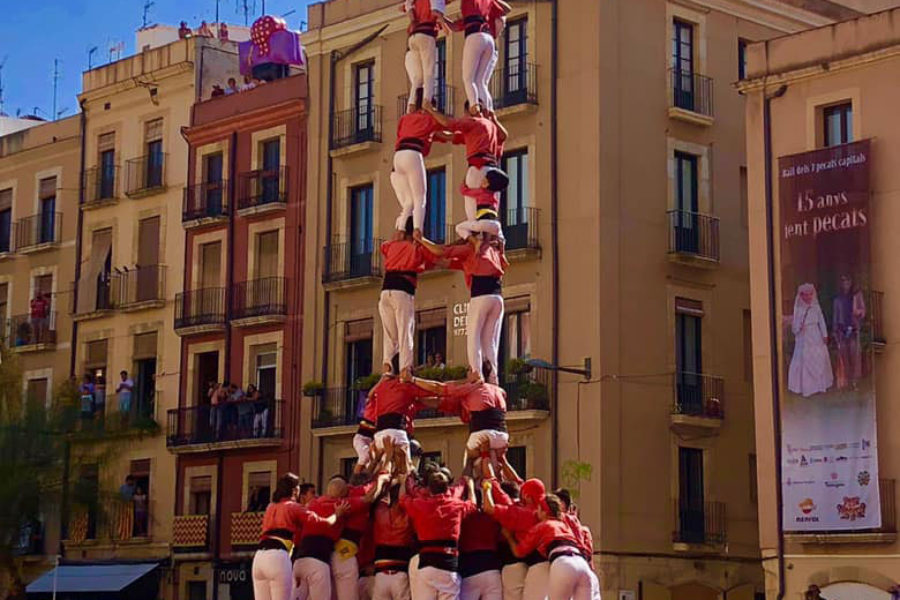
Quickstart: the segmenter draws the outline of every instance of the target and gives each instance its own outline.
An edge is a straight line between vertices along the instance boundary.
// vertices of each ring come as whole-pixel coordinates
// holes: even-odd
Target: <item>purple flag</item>
[[[304,65],[303,54],[299,33],[287,30],[278,30],[271,33],[268,39],[268,53],[263,55],[259,47],[253,41],[239,42],[240,73],[244,75],[251,75],[253,67],[260,64],[270,63],[290,65]]]

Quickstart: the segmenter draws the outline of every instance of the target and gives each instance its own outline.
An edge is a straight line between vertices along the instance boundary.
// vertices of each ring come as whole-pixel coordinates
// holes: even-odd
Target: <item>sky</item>
[[[135,32],[142,24],[145,0],[0,0],[0,64],[4,64],[2,71],[2,111],[11,116],[36,113],[43,118],[50,118],[52,112],[54,59],[58,59],[57,113],[64,118],[78,112],[77,94],[81,91],[81,73],[88,68],[88,53],[90,48],[97,46],[92,61],[94,67],[109,61],[109,47],[121,41],[125,46],[122,57],[134,54]],[[215,21],[216,0],[151,0],[148,23],[177,26],[182,19],[195,28],[204,20]],[[314,0],[265,0],[266,13],[280,15],[295,10],[286,19],[290,28],[299,29],[306,16],[306,7]],[[243,7],[245,0],[219,0],[219,18],[227,23],[244,24]],[[250,23],[262,13],[263,0],[246,0],[247,5],[251,12]]]

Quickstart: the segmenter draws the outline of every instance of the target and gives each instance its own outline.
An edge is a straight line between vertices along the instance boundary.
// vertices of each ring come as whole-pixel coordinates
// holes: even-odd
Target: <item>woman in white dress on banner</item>
[[[827,343],[828,339],[828,331],[823,313],[819,304],[815,287],[810,282],[798,286],[792,319],[792,330],[795,340],[795,344],[788,375],[788,389],[792,392],[806,397],[826,391],[832,386],[834,379]]]

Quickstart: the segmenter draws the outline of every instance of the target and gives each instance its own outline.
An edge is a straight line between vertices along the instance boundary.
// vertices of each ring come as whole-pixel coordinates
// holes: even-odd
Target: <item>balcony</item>
[[[679,500],[674,500],[673,507],[675,528],[672,535],[672,540],[676,550],[688,551],[694,549],[698,546],[707,546],[722,547],[727,543],[726,510],[725,504],[720,502],[686,502]]]
[[[101,273],[95,282],[86,285],[82,282],[73,282],[72,287],[78,289],[78,305],[71,304],[71,311],[74,320],[79,321],[93,319],[107,315],[116,308],[119,299],[117,279],[115,273]],[[87,297],[87,285],[95,287],[97,292],[91,297]],[[73,304],[76,298],[73,293],[72,298]]]
[[[94,167],[86,170],[84,177],[85,196],[83,202],[83,209],[90,209],[118,202],[118,196],[119,166],[115,165],[104,168]]]
[[[370,149],[382,141],[382,107],[376,104],[361,108],[357,107],[347,110],[336,112],[333,117],[333,127],[330,147],[332,157],[343,156]]]
[[[231,401],[214,406],[206,405],[185,407],[169,410],[167,417],[167,446],[174,452],[202,452],[218,448],[238,448],[280,445],[283,433],[283,400],[264,399],[253,401],[249,400]]]
[[[174,553],[202,553],[209,550],[209,537],[210,519],[209,515],[175,515],[173,519],[172,546]]]
[[[490,85],[495,111],[499,111],[500,115],[529,110],[538,104],[537,80],[538,69],[536,64],[521,61],[517,64],[513,64],[509,67],[496,69],[493,74]]]
[[[688,211],[678,210],[671,210],[667,212],[669,233],[668,252],[670,259],[676,262],[697,266],[716,266],[720,259],[719,218]]]
[[[113,286],[117,297],[116,306],[124,311],[134,311],[149,308],[159,308],[165,305],[165,291],[166,269],[165,265],[146,265],[120,271],[113,275]]]
[[[22,524],[19,528],[18,538],[12,541],[11,553],[15,556],[32,556],[44,554],[44,538],[45,528],[44,523],[36,519],[32,519]]]
[[[449,117],[453,117],[455,113],[456,93],[454,86],[444,84],[438,86],[434,98],[434,103],[439,111]],[[397,105],[397,120],[407,113],[409,102],[409,93],[398,96]]]
[[[215,287],[188,291],[176,294],[175,299],[175,315],[174,326],[178,334],[183,336],[207,332],[223,331],[225,327],[225,297],[226,289],[222,287]]]
[[[531,207],[512,209],[507,210],[503,216],[503,232],[506,239],[505,249],[510,260],[531,256],[539,256],[540,252],[539,227],[539,209]]]
[[[869,310],[872,326],[872,343],[876,352],[883,351],[886,345],[886,340],[883,317],[883,303],[884,293],[879,291],[871,291],[869,295]]]
[[[382,255],[380,249],[383,240],[362,240],[351,242],[337,242],[324,247],[324,260],[323,283],[330,289],[337,289],[366,286],[379,282],[382,275]]]
[[[686,372],[676,372],[675,377],[675,394],[671,417],[671,424],[673,428],[686,430],[697,429],[719,429],[724,418],[723,404],[724,396],[724,382],[722,378],[708,375]]]
[[[670,118],[678,119],[693,124],[705,126],[711,125],[714,121],[713,108],[714,87],[712,78],[692,72],[674,68],[669,68],[670,105],[668,112]]]
[[[241,173],[238,180],[237,205],[238,214],[244,216],[276,210],[283,210],[286,206],[288,190],[288,167],[283,166],[277,169],[266,170],[262,169]]]
[[[550,372],[535,370],[530,373],[524,373],[508,376],[501,387],[507,392],[507,419],[545,417],[550,408]],[[361,417],[368,391],[344,388],[329,388],[314,399],[312,427],[318,429],[356,425]],[[455,418],[433,409],[427,409],[417,413],[416,420],[419,426],[430,419]]]
[[[283,322],[287,316],[286,293],[286,279],[279,277],[270,277],[234,284],[232,300],[232,322],[239,327]]]
[[[184,228],[192,228],[225,220],[228,216],[228,203],[229,197],[227,180],[190,185],[184,188],[182,219]]]
[[[57,247],[61,240],[62,212],[44,212],[21,219],[14,224],[14,237],[17,253],[28,254]]]
[[[51,350],[55,348],[57,340],[56,321],[57,313],[51,310],[43,317],[33,317],[29,314],[12,316],[9,321],[9,338],[13,351],[22,353],[47,350]]]
[[[126,195],[132,198],[138,198],[162,192],[166,190],[165,168],[168,154],[158,153],[139,157],[126,161]]]
[[[231,514],[231,547],[246,547],[255,549],[258,545],[264,514],[264,512],[242,512]]]

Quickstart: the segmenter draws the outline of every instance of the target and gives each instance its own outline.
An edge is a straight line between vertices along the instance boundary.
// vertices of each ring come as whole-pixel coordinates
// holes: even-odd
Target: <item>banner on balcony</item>
[[[782,370],[782,457],[783,523],[786,531],[818,531],[871,529],[881,527],[873,366],[873,316],[870,277],[870,232],[872,217],[869,206],[870,143],[863,141],[779,158],[783,357]]]

